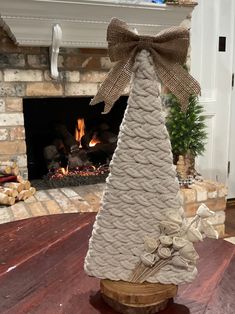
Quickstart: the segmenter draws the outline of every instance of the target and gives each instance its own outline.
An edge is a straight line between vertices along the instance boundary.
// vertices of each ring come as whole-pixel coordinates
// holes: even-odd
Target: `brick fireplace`
[[[0,129],[0,160],[16,160],[24,177],[27,178],[28,174],[24,123],[23,104],[24,99],[37,98],[56,98],[93,96],[97,90],[111,66],[106,49],[64,48],[60,49],[59,62],[59,68],[60,76],[58,80],[51,79],[49,70],[50,66],[49,61],[49,49],[45,47],[20,47],[15,45],[3,29],[0,29]]]
[[[121,6],[110,1],[103,2],[97,1],[66,2],[62,1],[59,6],[50,0],[43,3],[45,10],[41,10],[41,1],[24,1],[21,6],[9,6],[5,0],[0,17],[0,143],[0,160],[15,160],[19,166],[23,177],[28,178],[26,137],[25,132],[24,109],[25,101],[30,99],[45,98],[91,97],[96,94],[100,84],[112,65],[107,54],[107,50],[101,47],[106,47],[106,40],[105,35],[108,24],[115,11],[115,16],[130,22],[131,27],[137,27],[140,33],[149,34],[154,34],[167,27],[181,24],[190,28],[190,14],[194,5],[177,6],[173,5],[137,4],[126,3]],[[51,43],[51,30],[56,20],[60,24],[63,32],[63,45],[70,48],[61,48],[58,61],[59,73],[59,79],[55,80],[50,77],[50,68],[49,47]],[[92,48],[72,48],[74,47],[94,47]],[[15,42],[21,43],[19,47]]]

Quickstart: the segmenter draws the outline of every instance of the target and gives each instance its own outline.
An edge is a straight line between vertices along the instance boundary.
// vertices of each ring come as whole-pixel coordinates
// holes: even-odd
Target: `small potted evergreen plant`
[[[195,156],[202,155],[205,150],[205,148],[207,137],[205,118],[203,114],[203,107],[198,101],[198,97],[194,95],[190,96],[188,107],[186,112],[181,111],[181,108],[179,102],[175,96],[171,93],[166,95],[166,104],[169,108],[166,120],[166,125],[170,136],[172,151],[174,158],[174,163],[176,164],[180,156],[184,156],[185,163],[187,164],[187,175],[195,176],[196,173],[195,168]]]

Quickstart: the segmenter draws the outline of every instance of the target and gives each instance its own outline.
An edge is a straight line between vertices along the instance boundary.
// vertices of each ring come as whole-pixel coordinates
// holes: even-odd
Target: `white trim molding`
[[[198,159],[199,167],[203,176],[224,183],[228,183],[227,176],[229,156],[230,122],[231,107],[233,62],[234,40],[234,13],[235,5],[234,0],[198,0],[198,5],[192,14],[191,35],[191,74],[198,80],[201,85],[202,95],[199,102],[204,106],[207,126],[208,138],[205,154]],[[226,45],[223,49],[219,49],[219,37],[224,37]]]
[[[152,35],[157,33],[161,30],[169,27],[178,25],[193,11],[193,6],[159,5],[142,1],[128,1],[102,0],[104,1],[92,0],[88,1],[82,0],[75,0],[71,1],[67,0],[1,0],[0,23],[8,32],[11,37],[18,45],[27,46],[51,46],[51,30],[53,26],[58,23],[61,27],[63,34],[62,47],[106,48],[106,34],[107,26],[113,16],[124,20],[141,34]]]

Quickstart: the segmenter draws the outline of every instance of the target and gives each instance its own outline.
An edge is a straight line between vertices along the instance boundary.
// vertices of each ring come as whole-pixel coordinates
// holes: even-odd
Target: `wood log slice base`
[[[120,313],[127,314],[151,314],[156,313],[163,310],[167,307],[168,301],[175,297],[177,293],[177,286],[172,284],[173,285],[166,285],[158,283],[155,284],[146,282],[142,284],[125,282],[123,281],[101,280],[100,285],[101,290],[101,294],[105,302],[115,310]]]
[[[113,309],[117,312],[119,313],[126,314],[154,314],[164,310],[167,306],[169,300],[166,300],[158,304],[150,305],[146,306],[142,306],[134,307],[132,304],[131,306],[129,305],[122,304],[108,297],[103,294],[101,294],[105,302]]]

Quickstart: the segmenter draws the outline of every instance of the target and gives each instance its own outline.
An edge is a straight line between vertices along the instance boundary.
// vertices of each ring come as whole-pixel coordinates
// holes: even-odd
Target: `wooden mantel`
[[[63,34],[62,47],[73,47],[106,48],[106,31],[108,23],[113,16],[125,20],[130,25],[137,28],[139,33],[150,34],[155,34],[162,29],[180,24],[192,10],[194,6],[157,5],[157,4],[138,1],[104,0],[103,1],[93,0],[20,0],[1,0],[0,17],[0,26],[3,26],[8,32],[10,36],[18,45],[27,46],[51,46],[52,28],[57,22],[61,26]]]

